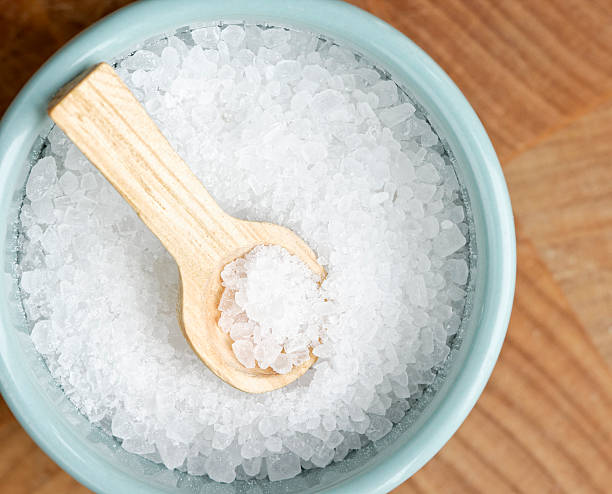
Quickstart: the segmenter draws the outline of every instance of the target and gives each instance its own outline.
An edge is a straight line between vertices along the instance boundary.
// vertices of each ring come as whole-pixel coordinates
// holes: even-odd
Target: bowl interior
[[[473,111],[446,75],[418,48],[391,27],[357,9],[337,2],[315,0],[287,3],[280,0],[231,0],[227,2],[196,2],[177,0],[169,11],[167,2],[153,1],[130,6],[87,31],[61,51],[36,74],[5,116],[0,133],[0,205],[8,214],[0,216],[0,251],[3,257],[4,276],[0,285],[0,353],[0,381],[5,398],[31,436],[63,467],[88,486],[100,492],[317,492],[333,488],[343,492],[386,492],[422,466],[446,442],[471,409],[492,370],[506,330],[513,290],[514,264],[514,232],[505,183],[489,141]],[[24,185],[30,165],[39,154],[51,125],[44,109],[53,92],[86,67],[102,60],[112,60],[139,43],[191,26],[213,21],[258,23],[314,31],[355,50],[377,64],[418,103],[441,138],[465,192],[471,219],[471,278],[467,311],[450,356],[431,388],[385,438],[349,455],[345,460],[322,469],[307,470],[294,479],[272,483],[268,481],[238,481],[229,485],[175,473],[123,450],[116,441],[88,422],[58,388],[31,342],[21,306],[15,275],[17,217],[24,193]]]

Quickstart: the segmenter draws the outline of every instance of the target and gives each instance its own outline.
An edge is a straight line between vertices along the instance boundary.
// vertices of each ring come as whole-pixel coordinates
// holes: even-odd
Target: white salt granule
[[[50,188],[54,185],[57,180],[57,171],[55,159],[50,156],[41,159],[33,166],[26,184],[26,197],[33,202],[41,200],[48,193]]]
[[[125,450],[179,470],[225,482],[240,478],[287,479],[307,468],[322,467],[387,434],[435,377],[435,370],[449,354],[448,340],[460,328],[468,277],[465,214],[455,173],[439,152],[439,141],[428,123],[396,85],[363,58],[309,33],[253,26],[213,26],[159,40],[119,62],[117,70],[155,120],[160,129],[225,211],[241,219],[273,222],[294,230],[315,252],[328,275],[321,285],[280,249],[262,248],[239,261],[224,274],[227,296],[222,303],[223,324],[234,340],[234,354],[247,366],[270,365],[281,373],[308,356],[309,348],[319,357],[312,369],[288,387],[261,395],[245,394],[222,382],[196,357],[182,336],[175,314],[179,277],[174,261],[117,192],[55,126],[43,155],[31,170],[21,211],[20,287],[34,345],[44,357],[52,375],[82,413],[120,441]],[[282,284],[282,292],[267,284],[272,279]],[[176,476],[167,471],[167,482],[176,485]]]
[[[232,347],[237,358],[245,367],[252,368],[256,365],[263,369],[270,367],[279,374],[284,374],[309,359],[311,348],[319,344],[322,334],[325,315],[329,315],[333,304],[325,299],[319,288],[319,280],[314,272],[298,258],[279,246],[262,246],[256,247],[244,256],[228,264],[221,273],[224,289],[219,306],[221,314],[218,324],[235,342]]]

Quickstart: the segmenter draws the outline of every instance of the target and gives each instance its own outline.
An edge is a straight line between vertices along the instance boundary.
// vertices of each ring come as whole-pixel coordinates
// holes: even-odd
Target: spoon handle
[[[221,209],[189,168],[171,146],[142,106],[110,65],[101,62],[61,89],[49,105],[48,114],[127,201],[143,221],[160,240],[182,268],[186,262],[193,270],[203,263],[211,263],[228,254],[233,247],[240,244],[241,233],[236,227],[236,221]]]

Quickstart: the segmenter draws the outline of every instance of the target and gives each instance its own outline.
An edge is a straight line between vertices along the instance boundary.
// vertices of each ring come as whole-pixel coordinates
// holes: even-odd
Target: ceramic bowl
[[[229,493],[334,492],[351,494],[387,492],[417,471],[446,443],[472,409],[491,373],[504,340],[513,299],[515,271],[515,241],[513,219],[506,185],[495,153],[486,132],[465,97],[434,61],[401,33],[362,10],[334,0],[169,0],[151,0],[131,5],[103,19],[63,47],[28,82],[4,116],[0,128],[0,215],[0,251],[5,274],[0,284],[0,386],[4,398],[19,421],[40,447],[72,476],[98,493],[145,493],[200,492]],[[349,455],[344,461],[319,469],[305,471],[294,479],[273,483],[266,480],[217,485],[209,479],[178,475],[122,450],[117,442],[89,423],[64,396],[31,344],[22,312],[13,270],[16,253],[15,229],[18,210],[23,199],[25,178],[51,124],[46,114],[47,103],[56,90],[86,68],[102,60],[111,60],[147,39],[187,26],[212,21],[261,23],[317,32],[366,56],[384,70],[417,101],[444,142],[469,201],[473,266],[468,309],[448,363],[440,372],[436,382],[419,403],[385,438]]]

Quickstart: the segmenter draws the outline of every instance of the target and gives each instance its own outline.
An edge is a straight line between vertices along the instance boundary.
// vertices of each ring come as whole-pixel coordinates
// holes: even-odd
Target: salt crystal
[[[261,31],[261,36],[264,43],[268,48],[276,47],[285,43],[289,41],[290,35],[289,31],[282,28],[269,28]]]
[[[291,109],[296,112],[300,112],[306,108],[309,104],[312,99],[311,94],[307,91],[300,91],[293,96],[291,100]]]
[[[320,84],[330,79],[331,75],[328,70],[323,67],[319,65],[306,65],[302,71],[302,76],[307,80]]]
[[[120,411],[114,415],[111,424],[111,428],[113,435],[123,439],[130,438],[135,432],[135,430],[131,418],[121,411]]]
[[[430,147],[433,146],[438,143],[438,137],[434,132],[430,131],[427,132],[420,136],[420,141],[422,146],[426,147]]]
[[[434,348],[433,338],[433,334],[430,328],[424,328],[421,332],[421,341],[420,350],[423,354],[428,355],[432,353]]]
[[[389,433],[393,425],[391,421],[384,417],[377,415],[372,415],[370,420],[370,424],[366,432],[367,437],[372,441],[376,441],[380,439]]]
[[[137,70],[135,69],[148,70],[146,71],[156,68],[159,63],[159,57],[154,53],[150,51],[146,50],[137,50],[134,54],[127,58],[125,60],[122,64],[122,67],[129,70]]]
[[[224,451],[218,451],[214,450],[207,458],[205,464],[205,468],[207,473],[211,479],[217,481],[217,482],[230,483],[236,478],[235,468],[231,461],[228,453]]]
[[[69,146],[68,150],[64,159],[64,165],[66,169],[73,170],[80,170],[84,169],[87,164],[87,160],[80,150],[75,146]]]
[[[233,439],[233,435],[226,433],[222,431],[215,431],[214,436],[212,442],[212,448],[218,450],[224,450],[232,443]]]
[[[454,282],[460,285],[464,285],[467,283],[469,270],[467,263],[464,259],[451,259],[446,262],[447,268],[449,272],[450,279]]]
[[[282,440],[279,437],[275,436],[271,436],[265,440],[265,445],[267,450],[274,453],[277,453],[281,451],[283,446]]]
[[[405,121],[414,113],[415,109],[413,105],[409,103],[403,103],[403,104],[390,108],[380,111],[380,118],[383,124],[389,127],[394,127],[399,124]]]
[[[279,374],[287,374],[293,367],[291,363],[288,358],[286,353],[280,353],[271,365],[272,369]]]
[[[180,62],[180,56],[178,52],[175,48],[171,47],[167,47],[162,50],[161,56],[161,63],[165,69],[170,71],[175,70],[178,66]]]
[[[284,443],[289,450],[301,458],[306,459],[310,458],[314,452],[312,446],[302,437],[295,435],[285,438]]]
[[[58,253],[61,249],[61,241],[55,229],[49,226],[44,233],[41,238],[41,243],[44,250],[48,253]]]
[[[181,39],[176,36],[170,36],[168,39],[168,47],[175,49],[181,58],[185,56],[188,52],[188,48],[185,42]],[[162,52],[163,54],[163,49]]]
[[[54,154],[59,156],[64,154],[69,144],[69,140],[63,132],[58,126],[54,125],[51,129],[49,133],[48,138],[50,144],[51,150]]]
[[[450,228],[442,230],[438,236],[434,240],[434,252],[441,257],[445,257],[455,252],[466,244],[466,239],[457,226],[453,224]]]
[[[50,188],[54,185],[57,179],[57,169],[54,157],[49,156],[39,160],[32,168],[26,184],[26,195],[30,201],[39,201],[48,193]]]
[[[249,339],[252,334],[254,329],[254,325],[250,323],[243,323],[237,322],[232,324],[232,320],[230,317],[230,321],[228,321],[230,336],[233,340]],[[240,307],[233,303],[230,309],[237,315],[240,311]],[[242,350],[251,351],[252,353],[252,348],[253,347],[249,348],[248,347]],[[220,324],[219,326],[223,328],[224,325]],[[228,315],[224,308],[225,315]]]
[[[333,431],[332,431],[328,438],[326,442],[326,446],[332,449],[334,449],[338,447],[344,440],[344,436],[339,432],[335,430]]]
[[[258,457],[257,458],[247,459],[242,460],[242,466],[246,474],[250,476],[255,476],[260,472],[262,464],[262,458]]]
[[[439,233],[440,229],[439,223],[437,219],[433,216],[428,216],[423,218],[422,222],[423,228],[423,234],[426,238],[431,239],[436,238]]]
[[[196,44],[204,48],[216,48],[218,42],[220,38],[220,28],[216,26],[206,27],[192,30],[191,33],[193,39]]]
[[[221,314],[219,327],[229,333],[235,341],[232,346],[237,359],[251,369],[256,363],[262,368],[270,367],[279,374],[286,374],[293,368],[293,362],[288,353],[304,352],[321,337],[323,322],[310,323],[316,330],[309,339],[300,327],[309,328],[307,319],[317,312],[314,308],[324,297],[319,291],[316,276],[300,259],[289,254],[286,250],[276,246],[259,246],[245,256],[227,265],[221,273],[224,288],[219,307]]]
[[[41,198],[43,199],[31,202],[31,207],[34,217],[42,224],[49,224],[55,222],[54,207],[53,203],[50,198],[46,197]]]
[[[448,295],[450,299],[451,300],[456,302],[465,299],[466,294],[465,290],[462,289],[456,286],[451,286],[448,291]]]
[[[301,470],[300,459],[292,453],[286,453],[284,454],[274,454],[267,457],[266,462],[268,475],[271,481],[277,481],[291,478],[297,475]]]
[[[294,81],[300,78],[300,65],[297,61],[289,60],[281,60],[275,67],[275,75],[280,81],[285,82]]]
[[[393,81],[389,80],[383,80],[373,85],[371,89],[374,94],[378,97],[378,105],[381,107],[387,107],[392,105],[396,103],[398,99],[398,87]]]
[[[322,446],[317,450],[310,460],[315,466],[322,468],[328,465],[333,459],[334,454],[334,450],[328,447]]]
[[[421,201],[425,203],[429,203],[433,198],[437,190],[437,186],[430,184],[416,184],[414,188],[414,196]]]
[[[241,341],[236,341],[232,344],[232,348],[236,357],[242,365],[248,368],[255,368],[255,362],[253,350],[253,345],[250,341],[240,340]]]
[[[372,68],[365,67],[361,67],[355,71],[356,75],[363,79],[366,84],[371,85],[377,82],[380,78],[380,73]]]
[[[97,185],[95,177],[93,173],[87,173],[81,177],[81,188],[84,190],[91,190],[95,189]]]
[[[429,163],[425,163],[425,164],[421,166],[416,169],[416,174],[418,178],[427,183],[438,183],[440,179],[440,175],[439,174],[433,165]]]
[[[123,440],[121,444],[122,448],[131,453],[141,455],[149,454],[157,452],[155,446],[147,441],[140,438],[128,438]]]
[[[304,159],[307,163],[315,163],[319,162],[323,160],[327,157],[327,149],[324,143],[318,142],[311,142],[301,147],[301,154]]]
[[[264,437],[270,436],[278,431],[277,421],[273,418],[268,416],[263,418],[262,418],[258,425],[258,429]]]
[[[61,175],[59,180],[59,184],[63,191],[65,195],[70,195],[78,189],[79,185],[78,179],[74,173],[68,171]]]
[[[324,91],[315,95],[312,100],[310,104],[313,111],[318,112],[324,113],[334,109],[341,105],[343,101],[343,97],[341,93],[335,90],[328,89]]]
[[[26,231],[26,234],[29,239],[34,242],[40,239],[42,235],[42,228],[37,224],[30,226]]]
[[[32,340],[38,352],[44,354],[51,354],[54,350],[54,345],[51,344],[50,340],[51,322],[48,320],[43,320],[36,323],[33,328],[31,335]]]
[[[156,443],[157,449],[163,462],[170,470],[181,466],[185,460],[188,453],[188,448],[184,445],[175,443],[169,440],[161,441]]]
[[[459,206],[452,206],[448,211],[448,217],[452,222],[456,223],[460,223],[464,221],[465,217],[465,212],[463,207]]]
[[[423,205],[423,202],[415,198],[408,200],[406,206],[407,212],[412,216],[417,219],[424,218],[425,212]]]
[[[187,471],[190,475],[194,475],[198,476],[206,474],[206,458],[199,456],[191,457],[187,457]]]

